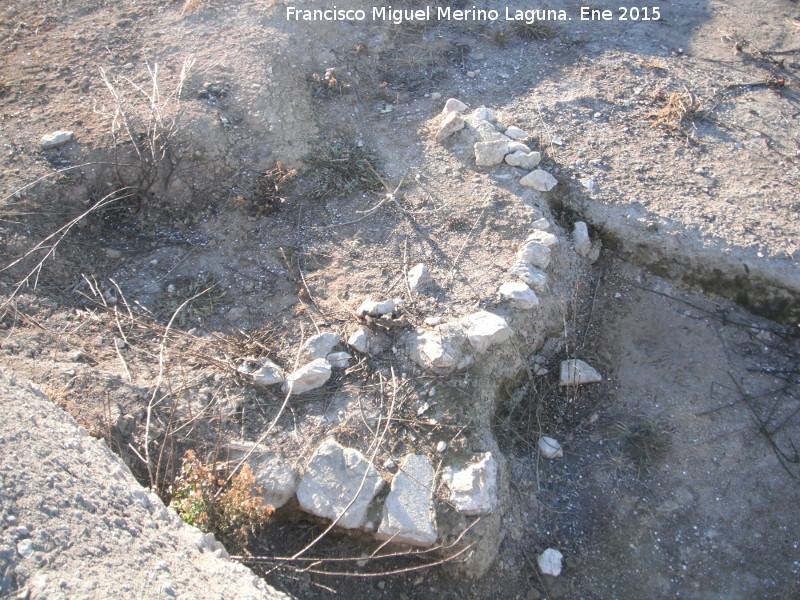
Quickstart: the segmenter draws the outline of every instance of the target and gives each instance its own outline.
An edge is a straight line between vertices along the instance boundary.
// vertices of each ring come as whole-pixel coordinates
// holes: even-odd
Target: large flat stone
[[[487,452],[479,455],[470,463],[459,469],[450,466],[444,469],[442,477],[450,491],[450,500],[459,512],[469,515],[482,515],[494,512],[499,507],[498,492],[498,465],[491,453]]]
[[[318,516],[337,521],[338,526],[349,529],[363,528],[366,519],[369,505],[385,484],[375,467],[357,450],[344,447],[330,437],[318,447],[308,464],[297,490],[297,498],[301,508],[305,511]]]
[[[382,521],[376,535],[380,539],[390,539],[396,542],[425,547],[431,546],[437,539],[437,533],[433,495],[435,472],[427,458],[421,455],[410,454],[406,456],[397,475],[393,479],[390,492],[384,504]]]

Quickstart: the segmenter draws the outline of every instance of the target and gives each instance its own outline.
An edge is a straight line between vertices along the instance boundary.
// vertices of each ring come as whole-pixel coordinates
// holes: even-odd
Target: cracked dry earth
[[[243,597],[270,594],[214,544],[178,523],[146,492],[117,493],[113,483],[126,469],[73,427],[53,401],[95,437],[105,438],[145,486],[153,483],[168,501],[168,480],[189,447],[211,460],[220,444],[262,441],[300,476],[328,437],[370,456],[377,424],[392,425],[373,462],[386,481],[408,453],[426,456],[437,472],[433,500],[444,545],[475,519],[456,512],[437,473],[490,450],[499,461],[500,502],[463,540],[477,545],[445,566],[414,570],[449,553],[364,561],[378,545],[370,532],[330,531],[301,560],[274,560],[294,556],[328,527],[289,499],[248,548],[263,560],[244,560],[271,585],[298,598],[796,598],[800,587],[797,464],[800,279],[798,267],[798,50],[800,39],[797,4],[787,0],[721,2],[682,0],[662,7],[660,22],[554,22],[531,29],[503,23],[304,23],[285,20],[286,3],[142,2],[131,5],[84,0],[62,5],[29,0],[2,8],[0,242],[6,265],[108,195],[114,202],[80,219],[37,271],[48,245],[1,273],[3,368],[46,391],[31,400],[21,383],[3,388],[2,593],[20,597]],[[266,358],[292,372],[302,343],[318,332],[332,331],[344,342],[365,325],[379,340],[367,353],[340,344],[353,358],[320,387],[289,399],[275,386],[253,386],[247,360]],[[436,141],[449,97],[492,111],[497,131],[514,126],[557,184],[545,192],[519,184],[529,167],[475,164],[481,124]],[[414,364],[414,336],[483,310],[503,315],[514,335],[453,373]],[[520,247],[543,219],[558,240],[537,307],[520,311],[499,293]],[[168,162],[146,163],[132,148],[147,130],[147,108],[137,101],[156,62],[164,116],[175,131]],[[379,179],[368,189],[324,193],[331,179],[312,157],[342,147],[377,158]],[[579,357],[600,371],[601,383],[559,387],[560,360]],[[404,300],[392,318],[359,318],[357,308],[365,298]],[[277,196],[264,195],[263,175],[279,162],[298,173]],[[84,486],[95,512],[67,495],[38,503],[36,489],[57,486]],[[114,91],[129,100],[133,137],[113,127]],[[537,558],[551,547],[564,555],[560,576],[542,574]],[[576,252],[575,222],[584,222],[599,259]],[[429,268],[434,284],[411,290],[406,275],[418,262]],[[536,449],[541,434],[559,440],[564,455],[547,461]],[[54,467],[84,456],[102,460],[68,477]],[[74,132],[73,142],[43,150],[42,137],[60,129]],[[71,518],[97,524],[70,550]],[[149,482],[144,449],[164,459]],[[684,108],[655,128],[672,98]],[[575,3],[555,1],[548,6],[576,15]],[[186,57],[193,66],[177,91]],[[132,548],[118,562],[115,548]]]

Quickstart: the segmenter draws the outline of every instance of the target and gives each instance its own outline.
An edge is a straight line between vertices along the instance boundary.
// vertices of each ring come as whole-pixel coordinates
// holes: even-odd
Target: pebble
[[[538,448],[541,455],[546,458],[551,459],[563,457],[563,449],[558,441],[551,437],[545,436],[540,436],[538,443]]]
[[[393,472],[397,469],[397,465],[394,460],[390,459],[387,459],[383,464],[384,468],[388,470]]]
[[[520,184],[527,187],[530,187],[538,191],[547,192],[551,190],[556,186],[558,182],[556,178],[546,171],[541,169],[537,169],[520,179]]]
[[[467,110],[468,106],[459,100],[455,98],[451,98],[446,101],[443,111],[445,114],[453,112],[463,112]]]
[[[560,551],[552,548],[548,548],[543,553],[538,556],[537,561],[540,570],[543,574],[550,575],[557,577],[561,574],[563,555]]]
[[[41,138],[41,145],[42,149],[50,149],[58,147],[70,142],[74,140],[74,133],[71,131],[56,131],[46,135]]]
[[[436,446],[436,452],[440,454],[444,453],[447,449],[448,448],[448,444],[447,443],[443,441],[439,441]]]
[[[434,92],[431,94],[431,98],[433,101],[437,101],[441,99],[442,98],[442,94],[438,92]]]
[[[16,549],[18,554],[24,559],[28,558],[34,553],[33,545],[30,539],[24,539],[17,542]]]
[[[561,362],[560,375],[560,386],[573,385],[602,382],[602,377],[599,372],[585,362],[579,359],[569,359]]]

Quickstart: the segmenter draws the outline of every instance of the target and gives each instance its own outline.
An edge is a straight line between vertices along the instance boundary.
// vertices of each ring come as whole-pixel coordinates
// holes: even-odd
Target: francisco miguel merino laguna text
[[[523,10],[506,8],[502,11],[491,9],[479,9],[473,5],[470,9],[455,9],[451,7],[433,7],[429,6],[419,9],[396,9],[389,6],[373,7],[369,10],[355,9],[340,9],[335,6],[325,9],[306,9],[286,5],[286,19],[294,21],[366,21],[369,15],[372,21],[383,21],[398,25],[405,22],[438,20],[443,21],[497,21],[502,19],[506,21],[517,21],[531,24],[540,21],[565,21],[569,20],[565,10],[543,9],[529,9]]]

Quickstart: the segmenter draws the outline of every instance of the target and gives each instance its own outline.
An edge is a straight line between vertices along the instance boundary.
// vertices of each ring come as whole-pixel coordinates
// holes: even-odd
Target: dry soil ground
[[[495,432],[513,475],[498,559],[483,579],[469,582],[439,569],[379,578],[314,577],[284,569],[268,574],[269,581],[302,597],[346,597],[593,598],[797,598],[800,582],[797,462],[800,281],[797,265],[800,241],[800,25],[796,1],[676,1],[660,7],[660,21],[624,20],[615,4],[584,3],[613,13],[609,21],[581,21],[579,2],[549,2],[573,20],[523,25],[505,22],[293,22],[286,19],[287,3],[28,1],[4,7],[0,16],[0,144],[0,246],[7,265],[109,194],[112,202],[77,221],[38,270],[36,266],[58,237],[2,273],[4,366],[41,386],[83,425],[115,446],[142,478],[143,413],[156,385],[169,390],[174,409],[158,425],[165,472],[187,445],[237,435],[252,439],[273,419],[282,397],[245,385],[230,369],[236,359],[263,353],[291,365],[300,339],[319,328],[353,329],[352,309],[368,294],[401,294],[404,268],[424,260],[442,287],[412,305],[408,316],[415,323],[431,311],[454,317],[484,305],[532,219],[545,214],[568,233],[574,220],[586,220],[606,246],[597,264],[584,265],[561,293],[565,315],[562,342],[548,346],[549,375],[530,380],[495,416]],[[560,185],[541,197],[519,186],[512,168],[481,169],[462,146],[431,141],[445,98],[492,107],[504,121],[526,130]],[[347,146],[379,158],[382,180],[376,191],[342,190],[317,197],[330,181],[304,157]],[[324,436],[337,382],[293,408],[275,441],[302,461],[314,439]],[[318,523],[292,520],[274,523],[254,547],[265,554],[293,553],[318,532]],[[590,389],[566,392],[555,386],[558,359],[579,350],[607,379]],[[569,559],[561,578],[538,575],[535,554],[553,545]],[[564,440],[566,458],[544,464],[532,449],[540,431]],[[299,173],[277,196],[264,189],[263,175],[279,162]],[[166,370],[159,369],[164,327],[181,303],[209,287],[174,320]],[[318,550],[332,557],[360,553],[357,541],[332,535]],[[41,150],[40,137],[58,129],[74,131],[76,140],[56,150]],[[398,201],[364,215],[399,184]],[[379,380],[379,370],[360,363],[359,374]],[[148,133],[170,145],[147,144]]]

